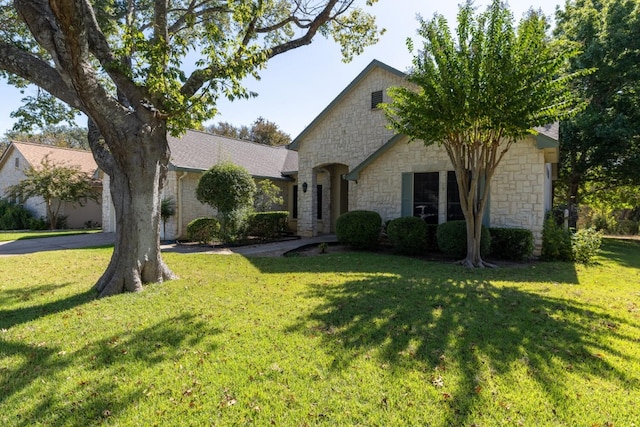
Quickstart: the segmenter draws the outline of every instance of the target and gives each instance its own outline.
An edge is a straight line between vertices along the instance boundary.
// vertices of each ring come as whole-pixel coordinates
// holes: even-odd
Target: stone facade
[[[321,115],[321,119],[311,125],[296,139],[300,141],[298,148],[299,160],[298,183],[307,183],[311,191],[298,193],[298,234],[305,236],[332,232],[335,221],[335,213],[331,216],[331,206],[338,200],[332,200],[332,183],[335,191],[337,184],[341,184],[339,179],[331,176],[329,169],[335,165],[345,165],[345,171],[353,169],[373,152],[393,136],[393,132],[386,128],[386,119],[381,109],[371,108],[372,94],[379,91],[383,92],[383,102],[390,102],[386,92],[388,88],[403,84],[404,80],[400,73],[395,74],[378,67],[372,67],[370,71],[339,97],[339,102],[329,108]],[[323,223],[319,225],[315,219],[317,207],[317,196],[315,191],[318,184],[323,185]],[[356,200],[349,194],[349,200]]]
[[[489,221],[491,227],[525,228],[532,231],[537,251],[541,246],[543,225],[545,213],[550,207],[550,167],[545,162],[543,151],[538,149],[532,137],[512,145],[501,162],[490,184]],[[350,205],[353,210],[360,209],[377,211],[385,221],[401,217],[402,195],[402,173],[439,172],[439,214],[438,223],[446,222],[447,198],[447,171],[453,171],[452,164],[444,148],[434,145],[426,147],[418,140],[408,144],[408,138],[404,138],[395,144],[360,173],[356,184],[351,186],[350,197]]]
[[[389,102],[386,91],[389,87],[407,84],[402,73],[374,60],[312,123],[289,147],[299,152],[298,183],[308,183],[309,192],[298,192],[298,234],[305,236],[333,232],[335,221],[340,212],[363,209],[377,211],[385,221],[402,216],[403,174],[434,172],[439,173],[438,224],[447,221],[447,175],[454,169],[444,148],[434,145],[426,147],[419,141],[408,143],[408,137],[395,136],[386,126],[387,122],[382,110],[371,108],[372,92],[383,90],[383,102]],[[490,184],[489,217],[490,226],[527,228],[533,232],[537,253],[541,246],[541,235],[545,212],[551,208],[551,162],[558,148],[539,148],[536,139],[531,137],[513,144],[503,159]],[[318,201],[316,190],[318,184],[322,184],[322,221],[315,219]]]

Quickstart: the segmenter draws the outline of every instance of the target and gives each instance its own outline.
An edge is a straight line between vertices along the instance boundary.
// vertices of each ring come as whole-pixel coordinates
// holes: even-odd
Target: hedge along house
[[[38,169],[46,156],[54,165],[71,166],[76,166],[91,177],[97,177],[98,167],[90,151],[66,148],[34,143],[18,142],[11,142],[0,158],[0,197],[8,198],[7,189],[25,179],[24,171],[31,167]],[[60,218],[65,217],[66,228],[80,228],[93,227],[100,224],[101,218],[101,204],[89,199],[81,205],[63,201],[59,212]],[[33,197],[20,202],[36,218],[47,218],[47,210],[44,200],[40,197]],[[99,193],[102,188],[100,180],[95,179],[95,190]]]
[[[167,177],[161,198],[170,198],[176,203],[175,215],[168,219],[166,226],[166,236],[162,223],[160,228],[161,238],[166,240],[182,238],[187,235],[186,228],[190,221],[202,217],[212,217],[216,211],[209,206],[201,203],[196,199],[196,188],[201,175],[212,166],[227,161],[243,167],[250,173],[256,182],[266,179],[270,180],[282,190],[281,194],[284,200],[284,206],[273,206],[277,210],[290,210],[293,181],[292,175],[297,171],[297,153],[289,151],[284,146],[275,147],[197,131],[189,130],[180,138],[169,137],[168,141],[171,153]],[[102,218],[104,230],[112,232],[116,230],[115,214],[109,189],[109,177],[105,174],[103,178],[103,207]],[[295,230],[295,221],[290,221],[289,226]]]
[[[403,216],[419,216],[428,223],[437,224],[452,220],[463,219],[453,166],[444,148],[434,145],[426,148],[419,140],[408,144],[409,138],[403,135],[396,135],[386,127],[387,123],[384,112],[376,106],[382,102],[390,102],[386,92],[392,86],[408,85],[405,73],[374,60],[333,100],[288,147],[299,154],[298,180],[303,191],[297,191],[298,234],[304,236],[335,232],[336,217],[348,210],[370,210],[378,212],[385,221]],[[558,129],[556,125],[538,129],[539,135],[529,137],[513,145],[500,164],[490,184],[490,198],[484,221],[484,226],[526,228],[533,232],[537,251],[541,246],[542,230],[545,214],[552,206],[552,181],[556,176],[559,152]]]

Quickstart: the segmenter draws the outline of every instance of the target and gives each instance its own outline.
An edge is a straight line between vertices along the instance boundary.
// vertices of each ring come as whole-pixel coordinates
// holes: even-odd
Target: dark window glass
[[[464,217],[460,201],[460,196],[456,176],[455,171],[447,171],[447,221],[460,220],[464,220]]]
[[[322,185],[317,185],[317,219],[320,220],[322,219]]]
[[[297,219],[298,217],[298,185],[294,185],[293,188],[293,193],[292,214],[292,218]]]
[[[438,224],[439,181],[439,172],[433,172],[431,173],[418,173],[414,174],[414,187],[413,210],[414,216],[421,217],[427,224]]]

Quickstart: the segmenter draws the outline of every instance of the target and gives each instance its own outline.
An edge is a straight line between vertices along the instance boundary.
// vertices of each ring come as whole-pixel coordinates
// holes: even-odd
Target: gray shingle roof
[[[175,170],[204,171],[216,164],[227,161],[246,168],[253,177],[263,177],[282,180],[284,172],[296,172],[298,168],[298,153],[287,150],[285,146],[275,147],[197,131],[189,130],[181,138],[167,137],[171,152],[170,168]]]
[[[541,134],[542,134],[554,140],[559,141],[559,122],[556,122],[551,124],[534,128],[534,130]]]

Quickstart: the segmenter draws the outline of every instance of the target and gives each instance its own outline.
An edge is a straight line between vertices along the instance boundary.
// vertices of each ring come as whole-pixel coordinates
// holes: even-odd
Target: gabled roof
[[[31,167],[37,168],[41,163],[44,157],[48,155],[49,159],[56,164],[62,164],[68,166],[79,166],[80,170],[90,175],[94,174],[98,167],[90,151],[60,147],[34,143],[20,142],[12,142],[0,158],[0,169],[3,167],[13,150],[17,150],[24,157]]]
[[[544,126],[533,128],[539,134],[535,136],[536,142],[539,149],[550,148],[559,148],[559,122],[555,122],[555,123]]]
[[[537,149],[554,149],[557,153],[559,146],[559,123],[555,123],[549,125],[533,128],[538,134],[534,136],[536,143]],[[384,144],[370,155],[344,177],[348,180],[357,180],[361,171],[367,167],[393,146],[400,141],[406,141],[408,137],[402,134],[396,134]]]
[[[250,174],[255,177],[278,179],[283,179],[286,173],[296,172],[298,167],[298,160],[297,153],[289,151],[283,146],[276,147],[192,130],[188,130],[181,138],[168,137],[168,141],[171,152],[170,169],[179,171],[198,172],[204,171],[221,162],[228,161],[247,169]]]
[[[359,82],[363,80],[370,72],[377,68],[380,68],[403,78],[407,76],[406,74],[392,67],[377,60],[374,60],[341,92],[308,126],[286,147],[291,150],[298,150],[300,140],[304,138],[315,126],[323,120],[325,116],[351,92]]]

